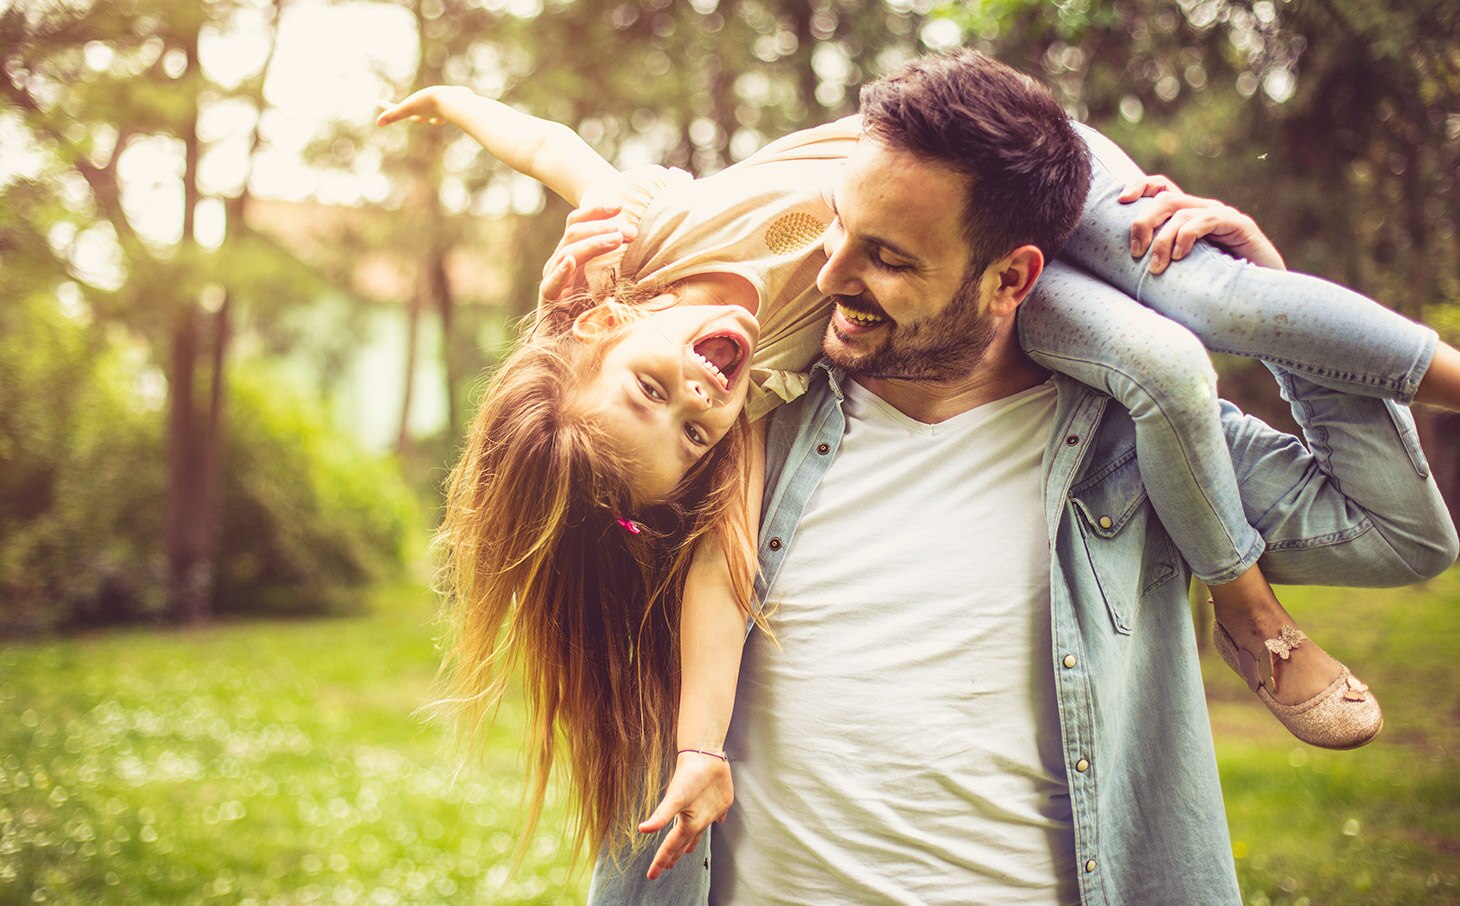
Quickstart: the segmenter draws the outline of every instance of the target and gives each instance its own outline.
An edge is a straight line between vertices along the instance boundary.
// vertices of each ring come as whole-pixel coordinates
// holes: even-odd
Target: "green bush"
[[[219,612],[357,610],[360,589],[403,563],[407,536],[421,525],[413,497],[392,460],[365,454],[352,441],[329,429],[324,411],[261,369],[238,367],[229,378],[228,442],[225,456],[222,526],[216,605]]]
[[[22,300],[0,314],[0,633],[33,633],[83,625],[166,618],[166,563],[162,540],[165,478],[162,407],[157,373],[148,371],[142,351],[103,337],[97,330],[59,314],[52,299]],[[392,463],[362,452],[332,428],[320,409],[270,375],[266,361],[232,364],[225,421],[227,435],[215,607],[218,613],[312,613],[352,609],[363,586],[400,568],[406,540],[417,525],[416,505]]]

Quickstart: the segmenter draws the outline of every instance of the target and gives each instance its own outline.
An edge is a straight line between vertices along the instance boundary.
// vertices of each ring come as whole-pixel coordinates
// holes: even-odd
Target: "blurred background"
[[[547,820],[520,872],[508,872],[518,794],[520,713],[505,708],[484,764],[456,772],[441,729],[413,712],[430,698],[436,626],[426,549],[444,475],[473,408],[473,391],[528,307],[568,206],[486,157],[452,128],[372,126],[377,102],[430,84],[455,83],[573,126],[620,167],[657,161],[705,175],[784,133],[855,111],[858,86],[919,53],[970,44],[1047,81],[1074,116],[1104,130],[1148,169],[1253,214],[1294,267],[1349,284],[1460,342],[1460,27],[1454,0],[1116,0],[689,0],[102,0],[0,0],[0,902],[576,902],[585,890]],[[1283,593],[1298,618],[1384,696],[1389,728],[1377,744],[1353,754],[1313,750],[1290,739],[1218,664],[1208,678],[1237,864],[1248,903],[1460,903],[1460,695],[1450,667],[1460,655],[1460,573],[1392,593],[1308,588]],[[1460,505],[1460,419],[1417,410],[1422,439],[1453,510]],[[1263,369],[1223,361],[1223,393],[1277,425],[1291,424]]]

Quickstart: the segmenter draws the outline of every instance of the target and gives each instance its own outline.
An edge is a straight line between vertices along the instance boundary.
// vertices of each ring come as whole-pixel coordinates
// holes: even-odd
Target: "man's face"
[[[865,136],[850,155],[834,198],[836,219],[826,233],[825,250],[828,260],[818,276],[818,288],[837,302],[822,348],[832,363],[862,377],[916,380],[951,380],[969,375],[982,358],[993,338],[994,323],[981,296],[979,275],[966,274],[970,256],[963,221],[967,178],[950,168],[891,147],[874,138]]]

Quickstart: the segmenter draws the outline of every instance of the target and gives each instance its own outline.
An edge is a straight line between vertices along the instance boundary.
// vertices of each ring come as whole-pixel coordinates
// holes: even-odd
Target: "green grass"
[[[1373,744],[1347,753],[1311,748],[1292,739],[1214,654],[1205,661],[1208,695],[1239,875],[1247,904],[1460,903],[1460,683],[1455,679],[1460,650],[1460,570],[1453,570],[1436,580],[1414,588],[1387,590],[1280,588],[1283,602],[1310,634],[1370,685],[1385,707],[1385,730]]]
[[[397,587],[377,592],[366,618],[223,624],[198,632],[128,632],[0,649],[0,903],[554,903],[584,899],[587,878],[572,877],[553,833],[540,833],[517,876],[509,876],[519,793],[521,714],[509,706],[491,740],[486,765],[454,777],[444,729],[412,715],[428,699],[435,664],[433,602],[420,587]],[[556,831],[562,815],[555,807],[544,817],[543,827]]]
[[[380,590],[365,618],[224,624],[199,632],[127,632],[0,648],[0,903],[65,902],[128,903],[549,903],[582,901],[587,878],[571,875],[554,833],[560,811],[551,811],[520,873],[508,876],[518,793],[520,714],[509,706],[492,738],[486,765],[454,778],[441,729],[411,715],[427,699],[434,664],[432,602],[422,589],[406,586]],[[1239,875],[1248,904],[1460,903],[1460,686],[1453,677],[1460,658],[1460,569],[1422,588],[1391,591],[1284,589],[1283,598],[1308,631],[1374,687],[1386,706],[1387,730],[1372,747],[1342,754],[1314,749],[1293,741],[1214,656],[1207,659],[1208,685]]]

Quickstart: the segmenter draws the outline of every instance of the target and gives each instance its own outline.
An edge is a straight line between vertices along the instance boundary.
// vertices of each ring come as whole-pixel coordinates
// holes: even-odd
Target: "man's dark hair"
[[[1080,218],[1090,181],[1089,151],[1059,104],[1043,84],[974,50],[962,49],[945,54],[918,58],[891,75],[864,86],[859,99],[866,133],[894,148],[947,165],[967,178],[964,216],[971,257],[967,279],[976,280],[990,264],[1019,246],[1033,244],[1049,259],[1059,252]]]

